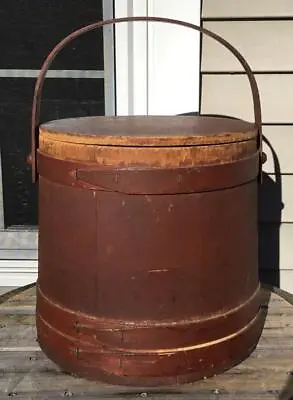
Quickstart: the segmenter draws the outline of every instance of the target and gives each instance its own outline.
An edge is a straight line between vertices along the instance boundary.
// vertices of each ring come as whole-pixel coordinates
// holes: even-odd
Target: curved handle
[[[31,151],[30,162],[32,166],[32,181],[36,182],[37,173],[36,156],[36,143],[38,135],[37,129],[38,129],[40,109],[40,102],[45,76],[52,62],[58,53],[71,41],[87,32],[100,28],[104,26],[122,22],[143,21],[159,22],[173,24],[189,28],[200,32],[212,38],[228,49],[238,60],[242,65],[247,75],[249,80],[253,98],[255,125],[258,131],[259,138],[260,166],[260,178],[261,176],[262,152],[262,122],[260,98],[256,81],[253,73],[249,65],[242,55],[238,51],[238,50],[220,36],[206,29],[190,23],[173,19],[157,17],[138,16],[136,17],[126,17],[104,20],[85,26],[73,32],[58,43],[47,57],[43,64],[36,82],[33,101],[32,112],[31,135]]]

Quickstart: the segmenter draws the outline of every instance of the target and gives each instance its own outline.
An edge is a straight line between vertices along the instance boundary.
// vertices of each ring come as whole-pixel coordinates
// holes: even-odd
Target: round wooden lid
[[[131,116],[115,117],[96,116],[92,117],[87,117],[63,119],[48,122],[41,125],[40,130],[41,134],[49,135],[54,141],[88,144],[119,146],[172,146],[220,144],[246,141],[255,138],[257,134],[254,124],[241,120],[225,117],[199,116]]]

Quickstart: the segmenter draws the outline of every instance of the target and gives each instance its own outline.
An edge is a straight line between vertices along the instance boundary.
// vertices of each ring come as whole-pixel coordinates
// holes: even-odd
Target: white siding
[[[263,134],[268,140],[274,149],[274,150],[278,156],[278,161],[280,165],[280,169],[283,174],[287,174],[292,173],[293,169],[293,125],[284,126],[275,126],[263,126]],[[273,157],[271,151],[266,143],[264,143],[264,150],[268,157],[268,159],[264,166],[264,171],[270,173],[274,173],[275,169]]]
[[[245,75],[232,75],[224,74],[222,75],[203,75],[202,80],[202,107],[201,109],[203,113],[214,113],[234,116],[245,119],[249,121],[253,119],[253,104],[248,80]],[[293,75],[267,74],[258,74],[256,77],[259,87],[261,99],[263,118],[264,123],[293,123]]]
[[[222,18],[261,17],[259,18],[268,17],[286,17],[293,16],[293,4],[292,0],[218,0],[203,0],[203,9],[202,14],[204,18]]]
[[[277,164],[273,158],[272,152],[268,145],[264,144],[264,150],[268,156],[268,161],[264,166],[265,178],[260,195],[260,228],[262,263],[262,276],[266,279],[279,277],[275,282],[283,289],[293,292],[293,134],[293,57],[291,40],[293,33],[293,24],[290,19],[293,15],[293,2],[289,0],[247,0],[240,2],[232,0],[203,0],[203,26],[221,35],[237,48],[247,60],[255,73],[260,92],[263,116],[263,132],[277,156]],[[239,64],[226,50],[209,39],[203,38],[202,47],[202,77],[201,112],[234,116],[253,121],[253,111],[252,98],[248,81]]]
[[[293,25],[293,21],[260,21],[256,23],[253,21],[236,21],[226,22],[220,21],[218,22],[204,22],[202,26],[224,37],[236,47],[240,52],[244,54],[254,70],[261,71],[270,71],[274,70],[293,71],[293,54],[292,47]],[[203,37],[204,50],[202,64],[202,71],[241,71],[244,69],[231,53],[209,37]],[[214,60],[217,60],[215,64]]]

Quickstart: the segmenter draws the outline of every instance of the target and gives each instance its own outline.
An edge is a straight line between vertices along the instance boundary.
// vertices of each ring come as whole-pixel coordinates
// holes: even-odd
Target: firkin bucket
[[[88,378],[126,385],[151,386],[183,383],[220,373],[241,361],[254,349],[262,329],[258,264],[257,199],[262,160],[261,109],[256,81],[249,66],[236,49],[216,34],[194,25],[180,21],[155,17],[129,17],[98,22],[74,32],[57,45],[44,63],[36,85],[32,116],[32,147],[31,160],[34,182],[38,176],[39,190],[39,266],[37,288],[37,326],[38,340],[43,351],[66,371]],[[213,38],[229,49],[243,65],[250,82],[254,101],[255,123],[224,117],[202,116],[88,117],[56,120],[39,125],[40,99],[44,78],[52,60],[65,45],[85,32],[110,24],[130,21],[153,21],[176,24],[197,30]]]

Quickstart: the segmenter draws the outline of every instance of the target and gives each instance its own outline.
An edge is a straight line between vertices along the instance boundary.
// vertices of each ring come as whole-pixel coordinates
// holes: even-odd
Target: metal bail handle
[[[202,27],[183,21],[173,19],[158,17],[137,16],[133,17],[126,17],[110,19],[97,22],[83,27],[73,32],[58,43],[47,57],[43,64],[35,85],[32,109],[31,136],[31,150],[30,161],[32,168],[32,181],[36,183],[37,173],[37,163],[36,159],[37,143],[39,123],[41,95],[45,77],[48,70],[53,60],[64,47],[73,40],[82,35],[90,31],[109,25],[124,22],[144,21],[147,22],[159,22],[177,25],[189,28],[200,32],[212,38],[228,49],[238,60],[243,67],[249,80],[253,98],[255,125],[258,131],[259,167],[259,177],[262,182],[262,163],[265,162],[265,156],[262,152],[262,122],[260,98],[257,83],[253,73],[249,65],[245,59],[236,48],[220,36]]]

